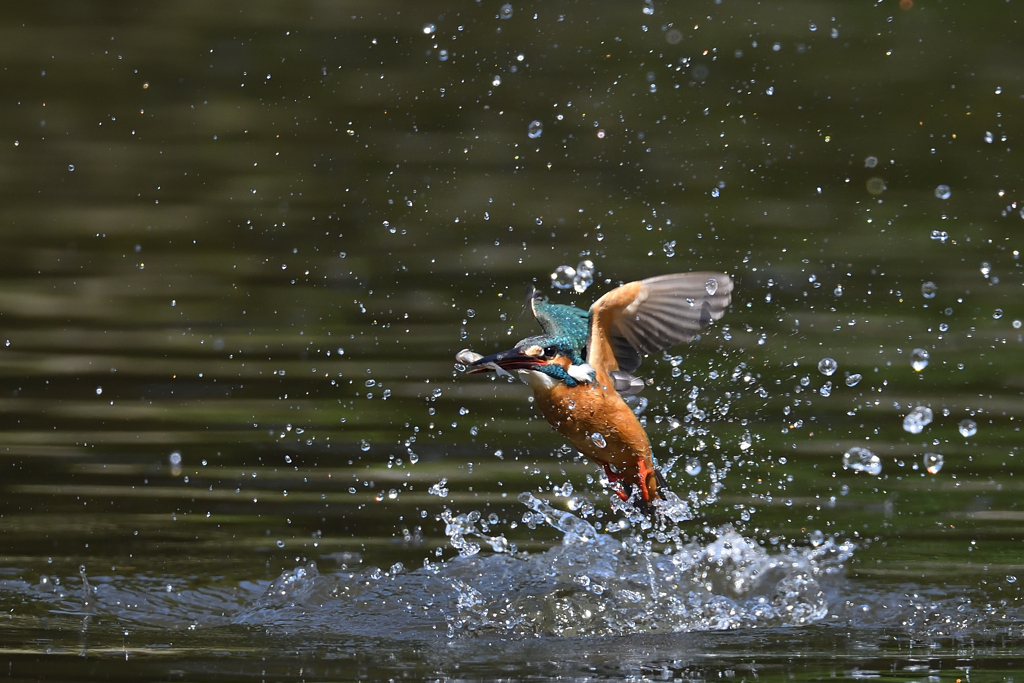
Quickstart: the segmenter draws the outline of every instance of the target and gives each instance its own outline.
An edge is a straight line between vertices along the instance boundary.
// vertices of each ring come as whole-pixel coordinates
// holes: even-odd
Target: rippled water
[[[61,670],[60,655],[98,659],[97,671],[113,671],[113,658],[140,658],[136,672],[161,670],[154,660],[186,658],[181,671],[204,671],[204,660],[271,652],[269,671],[286,676],[318,675],[431,675],[444,671],[467,675],[635,675],[702,676],[736,673],[762,675],[794,671],[871,676],[897,669],[910,676],[956,670],[979,660],[993,669],[1011,668],[1020,639],[1020,607],[964,584],[955,591],[911,581],[851,581],[844,567],[857,549],[814,532],[797,547],[770,548],[727,527],[712,530],[700,540],[684,540],[677,525],[636,517],[603,534],[579,516],[555,509],[524,492],[524,525],[547,524],[559,531],[562,542],[544,550],[480,554],[470,547],[454,558],[413,567],[349,569],[346,562],[359,562],[358,554],[338,553],[330,570],[311,563],[285,570],[273,580],[234,582],[179,573],[159,575],[135,572],[61,578],[42,574],[35,583],[13,578],[0,580],[0,590],[11,605],[13,595],[40,614],[33,628],[20,616],[11,637],[71,632],[44,648],[55,670]],[[452,539],[478,530],[473,512],[448,523]],[[250,662],[241,669],[261,676],[269,670]],[[812,661],[828,651],[827,662]],[[658,543],[667,533],[675,542]]]
[[[4,100],[0,104],[0,415],[0,670],[12,678],[456,679],[546,677],[691,679],[865,677],[1001,680],[1021,662],[1021,519],[1016,471],[1024,384],[1019,129],[1022,86],[1014,4],[902,3],[517,3],[177,4],[77,3],[12,8],[0,22]],[[646,359],[638,372],[648,384],[636,403],[673,496],[653,521],[619,504],[595,467],[578,459],[536,413],[523,385],[459,372],[457,350],[497,351],[536,331],[522,302],[530,284],[584,308],[614,285],[645,276],[701,269],[727,271],[738,283],[730,311],[695,344]]]

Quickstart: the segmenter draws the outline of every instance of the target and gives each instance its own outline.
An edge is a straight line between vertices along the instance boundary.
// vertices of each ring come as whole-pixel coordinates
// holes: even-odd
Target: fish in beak
[[[516,371],[524,369],[531,369],[545,362],[542,358],[525,354],[519,347],[485,356],[467,349],[460,351],[456,357],[457,361],[465,365],[468,374],[492,371],[501,376],[513,377],[509,371]]]

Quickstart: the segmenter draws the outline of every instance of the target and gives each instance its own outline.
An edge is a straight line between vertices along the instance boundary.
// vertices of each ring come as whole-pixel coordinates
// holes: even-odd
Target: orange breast
[[[610,465],[627,480],[646,486],[650,495],[655,495],[657,486],[653,475],[647,476],[653,467],[649,440],[636,416],[614,389],[606,388],[610,383],[605,374],[605,386],[599,381],[570,388],[560,384],[547,391],[535,390],[536,402],[542,413],[557,431],[567,438],[574,447],[590,459],[601,465]]]

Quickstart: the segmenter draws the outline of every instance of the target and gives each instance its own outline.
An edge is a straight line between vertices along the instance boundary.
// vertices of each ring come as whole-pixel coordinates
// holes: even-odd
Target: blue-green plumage
[[[534,290],[530,293],[530,302],[534,315],[545,334],[523,340],[520,344],[532,343],[544,348],[553,347],[576,364],[584,364],[589,328],[589,312],[569,305],[549,303],[544,295]]]

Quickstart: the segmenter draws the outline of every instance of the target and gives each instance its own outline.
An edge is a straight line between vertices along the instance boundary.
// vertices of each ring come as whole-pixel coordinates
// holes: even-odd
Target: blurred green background
[[[1019,135],[1024,134],[1018,3],[903,2],[464,2],[53,2],[9,7],[0,21],[0,574],[0,611],[11,623],[0,643],[10,676],[164,676],[172,659],[188,674],[260,654],[279,678],[300,678],[332,636],[288,658],[271,643],[228,629],[189,641],[190,606],[172,600],[158,609],[168,630],[123,637],[120,618],[64,613],[18,588],[52,576],[71,586],[98,575],[113,583],[163,579],[196,589],[266,583],[300,563],[361,568],[450,557],[441,510],[521,517],[515,494],[528,489],[558,505],[564,481],[607,511],[595,469],[559,450],[562,440],[532,411],[526,388],[462,375],[453,366],[458,349],[494,352],[535,331],[523,302],[528,284],[548,288],[555,268],[592,259],[598,278],[586,293],[552,290],[554,300],[585,306],[619,282],[675,271],[724,269],[739,283],[730,313],[695,346],[645,361],[648,429],[674,491],[708,491],[712,472],[722,472],[724,488],[691,528],[696,538],[726,523],[767,545],[806,545],[813,531],[858,542],[834,619],[860,634],[852,644],[833,631],[769,632],[803,663],[777,665],[780,676],[904,669],[915,642],[928,641],[933,675],[1007,670],[1024,651],[1020,637],[1021,513],[1015,472],[1024,416],[1020,248],[1024,211]],[[471,676],[542,675],[529,648],[502,651],[507,669],[493,668],[482,641],[431,665],[373,640],[392,660],[364,676],[459,677],[456,661],[480,659]],[[712,677],[779,654],[755,633],[699,641],[696,652],[731,652],[722,665],[659,651],[676,677]],[[857,617],[856,606],[934,592],[940,602],[922,622],[889,616]],[[359,642],[311,677],[344,676],[368,661]],[[843,468],[843,453],[855,445],[878,455],[879,476]],[[611,647],[606,675],[644,675],[654,670]],[[518,528],[519,550],[543,549],[559,534]],[[907,412],[930,406],[935,420],[915,435],[902,428]],[[571,659],[549,670],[570,676],[592,675]],[[929,351],[927,368],[911,368],[914,349]],[[939,472],[926,473],[925,452],[942,456]],[[832,377],[817,371],[826,356],[839,363]],[[703,471],[689,476],[682,465],[695,457]],[[175,655],[152,655],[166,637]],[[444,477],[448,497],[427,492]]]

